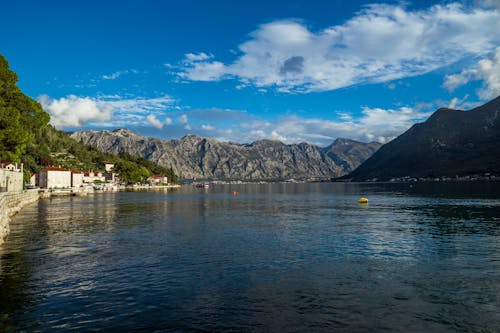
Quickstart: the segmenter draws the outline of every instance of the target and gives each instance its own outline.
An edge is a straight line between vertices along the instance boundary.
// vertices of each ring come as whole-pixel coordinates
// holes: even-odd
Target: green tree
[[[139,183],[144,181],[150,176],[150,172],[147,168],[140,166],[133,162],[124,160],[119,160],[114,167],[114,169],[119,175],[120,179],[129,184]]]
[[[0,54],[0,159],[7,159],[17,162],[22,161],[25,165],[25,180],[28,180],[30,172],[37,172],[42,166],[59,165],[80,170],[103,170],[102,161],[112,161],[115,165],[115,172],[118,172],[123,180],[129,183],[141,182],[147,179],[151,173],[166,173],[170,179],[176,181],[176,176],[173,171],[158,165],[151,161],[124,152],[120,157],[110,154],[103,153],[93,147],[74,140],[68,136],[68,134],[49,125],[50,116],[44,112],[40,104],[24,94],[17,86],[18,77],[10,68],[6,59]]]
[[[178,184],[179,182],[178,176],[175,173],[172,167],[170,167],[166,170],[165,174],[167,175],[169,182],[170,183],[174,184]]]
[[[20,123],[20,114],[18,110],[12,107],[4,107],[0,98],[0,158],[16,161],[19,161],[20,156],[25,150],[26,146],[32,139],[32,135],[23,128]]]
[[[27,145],[33,142],[35,138],[35,133],[45,127],[50,120],[50,116],[44,112],[40,104],[35,101],[21,92],[17,85],[17,76],[14,72],[10,70],[7,60],[0,54],[0,157],[4,159],[10,159],[15,161],[19,161],[21,156],[25,151]]]

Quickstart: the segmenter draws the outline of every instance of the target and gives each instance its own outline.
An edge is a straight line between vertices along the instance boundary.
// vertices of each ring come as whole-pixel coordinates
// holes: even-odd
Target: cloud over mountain
[[[58,99],[52,99],[46,95],[41,95],[38,99],[44,110],[50,114],[51,118],[51,122],[56,128],[75,127],[81,126],[89,122],[102,122],[107,121],[111,118],[113,111],[112,105],[98,105],[99,103],[94,99],[87,97],[79,97],[72,95]]]
[[[38,97],[42,106],[51,116],[51,124],[60,129],[71,129],[79,127],[102,128],[124,127],[144,129],[140,133],[154,136],[176,138],[189,133],[208,136],[224,141],[245,143],[263,139],[279,140],[288,144],[306,142],[324,147],[337,137],[347,137],[362,141],[376,141],[385,143],[409,128],[413,123],[424,119],[430,114],[415,107],[402,107],[394,109],[388,109],[373,107],[363,107],[359,116],[343,112],[337,120],[314,117],[305,117],[299,114],[291,114],[279,116],[273,119],[265,119],[260,116],[249,114],[245,110],[213,109],[187,109],[172,107],[173,100],[168,96],[153,98],[123,98],[119,96],[107,96],[98,98],[82,97],[72,95],[56,99],[45,96]]]
[[[500,95],[500,47],[497,47],[492,57],[488,59],[480,59],[475,65],[460,72],[461,73],[446,76],[443,85],[446,88],[450,91],[452,91],[458,87],[466,84],[471,81],[478,80],[482,81],[483,85],[478,92],[478,96],[482,99],[490,99]]]
[[[172,105],[173,99],[167,95],[151,98],[144,98],[140,97],[132,98],[124,98],[120,96],[105,96],[94,98],[71,95],[57,99],[42,94],[38,99],[45,111],[51,115],[51,124],[60,129],[79,127],[89,124],[100,126],[123,126],[124,124],[133,125],[148,123],[158,128],[160,122],[155,114],[162,113]]]
[[[422,111],[418,108],[404,107],[393,109],[373,108],[365,107],[361,110],[362,116],[354,117],[345,112],[339,120],[332,120],[321,118],[304,117],[300,115],[294,114],[280,116],[274,119],[264,119],[241,110],[199,109],[185,111],[177,117],[175,123],[168,128],[169,138],[175,138],[188,133],[211,137],[223,141],[246,143],[264,139],[279,140],[288,144],[306,142],[320,146],[324,146],[329,144],[338,137],[347,137],[364,142],[373,141],[385,143],[403,132],[416,122],[425,119],[430,113]],[[153,130],[143,134],[150,136],[160,136],[166,133]]]

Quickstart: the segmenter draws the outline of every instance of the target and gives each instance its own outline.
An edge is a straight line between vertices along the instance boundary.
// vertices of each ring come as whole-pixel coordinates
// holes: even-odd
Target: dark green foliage
[[[104,171],[104,161],[110,162],[115,164],[114,171],[120,175],[120,179],[129,184],[141,182],[145,181],[150,175],[163,173],[168,176],[169,182],[174,183],[178,183],[178,179],[172,169],[160,166],[153,162],[127,153],[122,153],[118,156],[108,153],[104,153],[91,146],[85,145],[69,137],[67,133],[58,130],[49,125],[37,134],[35,142],[27,146],[26,154],[21,157],[26,167],[35,172],[42,167],[52,165],[74,170],[83,170]]]
[[[36,132],[44,128],[49,123],[49,115],[43,111],[41,105],[21,92],[17,85],[17,76],[14,72],[10,70],[7,60],[0,54],[0,158],[12,160],[18,162],[25,150],[27,145],[33,142]]]
[[[144,182],[150,175],[149,170],[143,166],[139,166],[135,163],[130,161],[125,160],[121,160],[116,163],[114,168],[116,172],[120,175],[121,180],[129,184],[140,183]]]
[[[119,157],[125,160],[133,162],[145,168],[151,172],[151,174],[165,174],[168,178],[170,183],[178,184],[178,177],[175,173],[171,167],[169,168],[164,167],[142,157],[132,155],[126,152],[120,152]]]
[[[119,157],[108,153],[103,153],[94,148],[83,144],[71,138],[64,132],[60,131],[49,125],[50,116],[44,112],[40,104],[21,92],[17,85],[17,75],[10,70],[6,59],[0,54],[0,158],[24,163],[25,171],[25,181],[29,181],[30,172],[36,172],[45,166],[58,166],[73,170],[83,170],[104,171],[104,161],[114,162],[116,172],[125,172],[120,176],[125,182],[132,183],[143,181],[151,174],[163,173],[167,175],[171,183],[177,183],[177,177],[172,170],[157,165],[153,162],[127,154]]]

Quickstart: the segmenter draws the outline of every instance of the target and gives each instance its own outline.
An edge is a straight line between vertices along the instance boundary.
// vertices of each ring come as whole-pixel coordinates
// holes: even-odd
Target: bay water
[[[139,332],[243,331],[248,332],[415,332],[500,332],[500,183],[437,183],[376,183],[362,184],[340,183],[218,185],[205,189],[184,186],[177,190],[105,193],[86,196],[45,199],[24,208],[11,222],[11,233],[0,249],[0,332],[134,331]],[[369,198],[367,206],[356,203],[360,196]]]

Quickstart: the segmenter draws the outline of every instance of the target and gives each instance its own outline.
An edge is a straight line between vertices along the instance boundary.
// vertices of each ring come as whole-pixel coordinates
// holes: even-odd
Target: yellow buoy
[[[358,199],[358,203],[362,204],[366,204],[368,203],[368,199],[364,197],[362,197]]]

